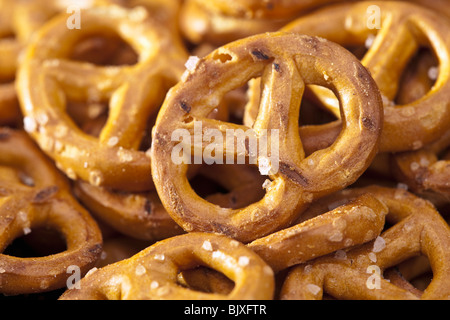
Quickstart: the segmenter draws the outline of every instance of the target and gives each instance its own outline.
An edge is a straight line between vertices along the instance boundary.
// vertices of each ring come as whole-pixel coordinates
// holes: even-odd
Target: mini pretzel
[[[418,150],[406,152],[397,153],[392,156],[392,161],[393,167],[392,171],[395,177],[400,181],[406,184],[415,192],[422,195],[437,195],[449,200],[450,198],[450,158],[448,152],[450,144],[450,130],[448,130],[439,140]],[[440,159],[440,154],[444,154],[444,158]]]
[[[407,3],[383,1],[374,2],[370,1],[329,6],[293,21],[281,30],[322,37],[345,46],[364,44],[367,39],[376,35],[373,44],[362,60],[362,64],[369,69],[385,100],[383,130],[379,152],[396,152],[417,149],[418,145],[425,145],[438,139],[446,130],[450,121],[449,95],[450,83],[447,78],[448,62],[450,58],[450,26],[448,18],[426,8]],[[391,106],[389,101],[393,101],[398,88],[401,72],[420,45],[427,45],[429,42],[440,64],[440,73],[433,88],[422,99],[403,105]],[[340,117],[336,97],[328,90],[317,87],[312,89],[322,101],[336,116]],[[329,124],[332,134],[327,130],[314,132],[314,136],[326,145],[330,145],[338,134],[340,126],[340,120]],[[367,26],[368,17],[367,10],[369,5],[377,5],[381,11],[381,30],[371,29]],[[258,84],[255,84],[252,90],[259,90]],[[248,111],[249,115],[257,113]],[[248,107],[258,109],[254,105]]]
[[[272,268],[276,272],[297,264],[305,262],[324,255],[356,245],[365,243],[377,237],[383,229],[387,210],[384,204],[369,194],[360,197],[351,202],[329,211],[325,208],[319,208],[326,212],[298,224],[249,243],[248,247],[261,256]],[[317,211],[320,201],[314,204],[306,211]]]
[[[343,199],[356,196],[362,192],[369,192],[387,205],[389,212],[386,217],[387,221],[391,226],[373,241],[349,250],[344,250],[341,255],[333,254],[316,259],[297,266],[288,275],[281,291],[281,299],[320,299],[325,292],[337,299],[384,299],[388,300],[401,299],[417,299],[416,293],[411,290],[398,287],[383,278],[383,271],[415,256],[424,255],[428,257],[433,273],[433,278],[430,284],[420,295],[420,299],[448,299],[450,295],[449,277],[450,273],[450,253],[448,249],[450,242],[450,227],[431,203],[416,196],[401,188],[388,188],[376,186],[371,186],[360,189],[350,189],[337,195],[334,199]]]
[[[14,239],[41,227],[55,229],[65,237],[67,249],[62,252],[43,257],[23,258],[4,254],[0,254],[0,292],[7,294],[19,294],[51,291],[66,286],[66,280],[70,275],[67,269],[71,266],[78,266],[82,274],[86,273],[96,262],[100,255],[102,246],[102,235],[96,223],[85,209],[78,204],[71,194],[71,190],[64,178],[34,144],[25,133],[8,129],[0,129],[0,170],[2,177],[0,181],[0,210],[1,224],[0,240],[2,253]]]
[[[149,117],[157,111],[165,93],[166,88],[177,81],[184,70],[187,55],[178,34],[170,24],[172,20],[172,13],[166,6],[152,13],[141,7],[129,9],[113,5],[97,6],[83,11],[83,27],[79,30],[69,30],[66,26],[67,15],[63,14],[55,18],[38,31],[27,49],[17,77],[17,86],[24,116],[25,128],[45,151],[71,179],[81,179],[97,186],[102,186],[125,191],[145,191],[152,188],[150,161],[145,152],[138,150]],[[67,59],[74,45],[81,37],[92,34],[109,34],[116,32],[136,50],[139,56],[138,64],[130,66],[108,66],[102,67],[87,63],[72,61]],[[66,112],[66,98],[76,101],[104,102],[110,100],[108,119],[98,139],[86,134],[80,130]],[[57,47],[51,46],[52,43],[58,43]]]
[[[304,208],[315,199],[337,190],[355,181],[367,167],[375,154],[382,122],[381,99],[372,78],[356,59],[343,48],[323,39],[284,33],[271,33],[254,36],[223,46],[199,61],[187,77],[171,89],[159,113],[152,135],[152,172],[156,188],[163,204],[173,219],[187,231],[220,232],[245,242],[257,239],[291,223]],[[271,186],[263,199],[239,210],[222,208],[204,200],[193,191],[186,177],[187,164],[175,164],[171,159],[171,152],[176,142],[171,141],[171,136],[175,129],[187,129],[194,137],[195,121],[201,122],[203,130],[212,128],[220,131],[226,143],[226,131],[231,128],[236,135],[239,128],[245,133],[250,127],[205,118],[221,100],[225,93],[242,86],[251,79],[262,75],[265,84],[264,97],[260,113],[252,128],[256,132],[275,129],[279,130],[279,141],[271,139],[268,133],[269,149],[271,144],[279,143],[279,171],[270,175]],[[299,104],[305,84],[318,83],[332,88],[342,96],[342,111],[347,124],[334,145],[305,158],[298,130]],[[236,148],[232,148],[224,143],[223,154],[237,159]],[[323,75],[326,71],[330,81],[325,81]],[[260,157],[257,166],[262,166]]]
[[[241,243],[223,235],[199,233],[190,233],[163,240],[151,246],[128,259],[104,267],[83,278],[79,283],[80,289],[69,289],[61,296],[59,300],[89,300],[93,299],[122,300],[150,300],[154,299],[177,300],[222,300],[226,299],[247,300],[265,300],[273,298],[274,290],[274,274],[270,267],[256,254]],[[215,293],[205,293],[184,288],[177,283],[177,278],[180,271],[192,269],[200,266],[206,266],[221,272],[235,283],[233,290],[227,295]]]

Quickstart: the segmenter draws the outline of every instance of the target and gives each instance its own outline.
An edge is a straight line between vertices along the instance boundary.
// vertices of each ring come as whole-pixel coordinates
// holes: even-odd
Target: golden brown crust
[[[448,246],[450,242],[450,227],[431,203],[416,196],[402,189],[380,187],[375,185],[359,189],[349,189],[333,196],[334,200],[352,197],[369,192],[387,205],[389,212],[386,217],[390,227],[374,240],[350,250],[346,250],[342,256],[328,255],[308,262],[295,267],[288,276],[281,292],[281,299],[320,299],[326,291],[337,299],[373,299],[402,300],[417,299],[417,291],[398,287],[383,278],[383,271],[415,256],[424,255],[428,257],[433,270],[433,280],[420,296],[421,299],[444,300],[449,298],[450,290],[448,283],[448,276],[450,271]]]
[[[124,300],[151,300],[158,299],[179,300],[221,300],[225,299],[236,300],[265,300],[273,298],[274,282],[274,274],[270,267],[256,254],[241,243],[222,235],[206,233],[189,233],[160,241],[128,259],[107,266],[97,270],[80,281],[80,289],[67,290],[59,300],[89,300],[93,299]],[[183,270],[188,270],[202,265],[212,268],[224,274],[235,283],[233,290],[227,295],[216,293],[205,293],[181,287],[177,282],[178,273]]]
[[[16,294],[44,292],[66,287],[66,280],[70,275],[69,266],[77,266],[82,276],[95,264],[100,255],[102,246],[102,235],[96,223],[85,209],[73,198],[69,185],[65,179],[24,132],[7,129],[0,129],[0,162],[3,168],[7,167],[16,171],[2,171],[2,178],[0,182],[0,190],[1,202],[0,210],[1,222],[0,247],[3,252],[14,239],[30,232],[35,228],[45,227],[54,229],[63,235],[67,247],[65,251],[47,256],[28,259],[8,255],[0,254],[0,292],[7,294]],[[26,175],[25,183],[19,179],[21,173]],[[4,174],[10,172],[9,176]]]

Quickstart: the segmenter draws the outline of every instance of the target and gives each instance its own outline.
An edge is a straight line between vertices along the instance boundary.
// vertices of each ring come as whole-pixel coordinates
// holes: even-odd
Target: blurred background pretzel
[[[232,0],[225,1],[221,0],[210,1],[204,0],[185,0],[180,12],[180,24],[184,37],[193,44],[209,43],[219,46],[232,41],[259,33],[276,31],[293,20],[327,6],[345,2],[357,2],[361,0],[326,0],[310,1],[300,0],[282,1],[276,0],[264,1],[252,0],[248,1]],[[406,2],[411,2],[443,13],[450,17],[450,9],[446,0],[399,0]]]
[[[167,87],[179,80],[187,58],[187,54],[174,28],[170,26],[171,10],[166,11],[166,20],[162,21],[160,14],[156,17],[142,7],[130,9],[113,5],[93,7],[83,12],[83,28],[79,30],[70,30],[66,28],[67,15],[60,15],[40,29],[27,49],[18,73],[17,86],[24,116],[25,128],[36,140],[43,150],[55,160],[60,168],[72,179],[81,179],[97,186],[104,186],[126,191],[144,191],[152,188],[149,157],[139,149],[148,120],[158,109]],[[139,59],[136,64],[129,66],[98,66],[91,63],[69,60],[74,46],[82,37],[93,35],[107,35],[116,32],[137,51]],[[89,135],[82,131],[69,116],[66,111],[66,100],[96,102],[100,103],[109,101],[109,113],[105,124],[98,138]],[[31,90],[33,86],[39,85],[40,90]],[[57,47],[49,45],[53,43],[60,43]]]
[[[388,188],[375,185],[363,188],[345,190],[329,197],[329,202],[341,201],[357,196],[363,193],[370,193],[386,204],[389,210],[386,219],[388,224],[385,231],[374,240],[360,246],[347,250],[343,250],[339,255],[333,254],[309,261],[292,269],[285,282],[281,291],[281,299],[321,299],[327,293],[336,299],[368,300],[373,299],[429,299],[433,300],[448,299],[450,291],[449,275],[450,271],[450,261],[448,247],[450,243],[450,227],[431,203],[416,196],[401,188]],[[414,289],[405,279],[391,283],[384,278],[384,271],[414,257],[423,256],[428,258],[433,274],[432,280],[424,291]],[[399,282],[400,288],[394,284]]]
[[[369,74],[359,63],[356,58],[341,47],[322,39],[284,33],[275,33],[255,36],[223,46],[198,61],[195,67],[186,78],[171,89],[157,118],[152,137],[152,171],[156,188],[163,204],[173,219],[187,231],[221,232],[244,242],[251,241],[287,225],[316,198],[332,192],[354,182],[370,163],[376,152],[382,123],[381,97]],[[243,85],[252,78],[262,75],[266,86],[261,111],[252,128],[257,131],[264,129],[276,129],[280,131],[278,139],[268,142],[276,146],[279,142],[279,172],[270,175],[270,186],[263,199],[239,210],[234,210],[214,205],[199,197],[192,189],[186,177],[187,164],[174,164],[170,155],[175,142],[170,140],[173,131],[182,128],[191,133],[189,137],[194,137],[195,122],[201,122],[203,132],[207,129],[217,129],[223,136],[229,128],[235,136],[240,130],[245,133],[250,127],[228,122],[205,118],[221,100],[224,94]],[[305,84],[318,83],[332,88],[344,96],[342,110],[348,124],[335,144],[328,149],[320,150],[306,159],[298,132],[299,105]],[[221,157],[233,155],[236,160],[236,150],[225,143]],[[323,76],[325,72],[329,74],[330,82],[326,82]],[[339,59],[332,58],[338,51]],[[203,140],[201,153],[206,146]],[[262,160],[257,158],[260,169]],[[354,72],[358,75],[357,80],[353,76]]]
[[[274,282],[273,271],[260,257],[241,243],[223,235],[204,233],[189,233],[160,241],[129,258],[106,266],[97,270],[80,281],[80,289],[67,290],[59,300],[150,300],[154,299],[179,300],[222,300],[226,299],[235,300],[267,300],[273,298]],[[195,268],[199,266],[207,266],[222,273],[234,282],[233,290],[229,294],[213,293],[207,293],[184,288],[177,282],[179,272]]]
[[[71,275],[69,267],[74,266],[78,267],[81,277],[94,266],[100,256],[102,245],[102,235],[95,221],[85,209],[79,205],[71,193],[69,185],[64,176],[59,173],[51,161],[47,159],[26,133],[9,129],[0,129],[0,212],[1,224],[0,241],[1,245],[0,264],[0,292],[12,295],[30,293],[45,292],[65,287],[67,278]],[[15,239],[36,231],[38,229],[49,229],[57,231],[63,238],[65,242],[65,247],[63,251],[40,257],[22,257],[3,253]]]
[[[368,45],[369,49],[362,59],[363,66],[367,67],[382,93],[384,104],[384,121],[382,137],[380,144],[380,152],[395,152],[412,150],[436,140],[444,133],[450,120],[449,96],[450,86],[445,70],[449,68],[448,63],[450,55],[450,22],[448,17],[427,8],[403,2],[387,1],[362,1],[355,3],[351,3],[328,6],[296,20],[283,27],[283,31],[320,36],[345,46]],[[418,100],[402,105],[394,105],[402,71],[420,47],[429,47],[437,58],[440,71],[434,85],[426,95]],[[318,87],[310,88],[328,109],[339,118],[338,104],[335,96],[328,90]],[[368,19],[367,9],[369,5],[375,5],[381,9],[380,29],[368,27]],[[372,37],[370,47],[366,40]],[[338,120],[334,125],[339,126]]]

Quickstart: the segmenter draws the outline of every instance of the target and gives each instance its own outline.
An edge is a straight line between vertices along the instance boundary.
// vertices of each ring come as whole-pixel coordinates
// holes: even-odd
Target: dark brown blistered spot
[[[35,203],[42,203],[46,201],[56,194],[59,190],[59,187],[57,186],[52,186],[48,187],[39,191],[35,196],[32,202]]]
[[[182,100],[181,102],[180,100],[180,106],[182,110],[183,110],[187,113],[189,113],[191,109],[191,108],[186,102]]]
[[[147,198],[144,205],[144,209],[146,213],[150,215],[152,212],[152,202],[148,199]]]
[[[282,174],[295,183],[305,187],[309,184],[308,179],[298,172],[293,168],[287,164],[285,163],[280,163],[279,166],[279,170]]]
[[[251,52],[253,56],[257,58],[259,60],[268,60],[269,58],[269,56],[268,56],[259,50],[257,49],[256,49]]]
[[[369,130],[373,130],[375,129],[375,125],[372,120],[372,119],[365,117],[363,117],[362,120],[362,122],[364,126],[365,127]]]
[[[279,64],[275,63],[273,65],[275,70],[278,72],[281,72],[281,69]]]

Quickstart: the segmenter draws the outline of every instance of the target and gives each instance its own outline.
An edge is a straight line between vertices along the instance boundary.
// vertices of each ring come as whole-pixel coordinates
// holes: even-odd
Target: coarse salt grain
[[[146,273],[146,268],[144,266],[140,265],[138,265],[135,270],[135,274],[139,276],[140,276]]]
[[[155,260],[164,261],[165,259],[165,255],[163,254],[155,254],[154,258]]]
[[[239,256],[238,263],[239,265],[244,267],[245,266],[249,265],[250,261],[249,257],[245,256],[241,256],[240,258]]]
[[[159,287],[159,283],[156,281],[152,281],[150,285],[151,290],[152,289],[155,289]]]
[[[119,141],[118,137],[114,136],[112,137],[108,140],[107,144],[109,147],[113,147],[113,146],[117,145],[118,141]]]
[[[373,247],[372,252],[379,252],[383,250],[385,248],[386,244],[384,239],[380,236],[379,236],[375,239]]]
[[[205,240],[202,245],[202,248],[207,251],[211,251],[213,250],[211,242],[207,240]]]
[[[316,295],[320,293],[321,289],[320,287],[314,284],[308,284],[306,287],[308,291],[314,295]]]
[[[196,71],[195,70],[200,60],[199,57],[195,56],[190,56],[185,64],[186,69],[190,72]]]

